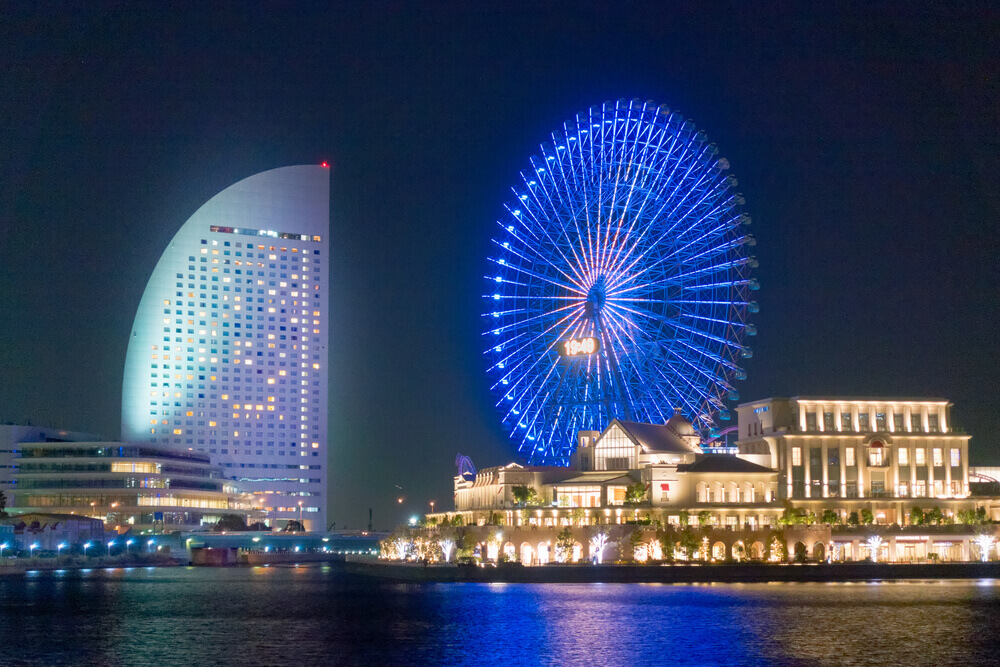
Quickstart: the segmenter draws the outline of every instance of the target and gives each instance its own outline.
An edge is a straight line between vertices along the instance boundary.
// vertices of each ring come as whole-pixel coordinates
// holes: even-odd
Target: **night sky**
[[[479,331],[489,240],[518,172],[549,133],[587,106],[619,98],[651,99],[689,116],[728,157],[753,217],[761,308],[742,398],[820,394],[943,397],[954,402],[953,422],[971,433],[972,464],[1000,464],[998,314],[1000,187],[1000,13],[996,5],[776,3],[616,3],[612,12],[599,3],[378,3],[290,14],[278,3],[237,14],[136,11],[30,11],[6,2],[0,28],[0,419],[119,436],[121,383],[128,335],[147,278],[173,234],[203,202],[239,179],[273,167],[331,162],[330,522],[359,528],[373,506],[376,527],[389,526],[436,501],[438,509],[450,507],[455,453],[469,454],[480,468],[512,460],[488,390]]]

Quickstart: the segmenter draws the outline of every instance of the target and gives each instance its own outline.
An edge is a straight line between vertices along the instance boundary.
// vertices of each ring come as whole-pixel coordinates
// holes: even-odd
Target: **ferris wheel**
[[[570,120],[545,143],[515,185],[489,259],[484,326],[489,375],[500,415],[519,454],[531,464],[567,465],[579,430],[602,430],[612,418],[663,424],[678,408],[700,429],[708,433],[729,416],[725,400],[738,398],[734,381],[746,378],[739,361],[752,355],[744,339],[757,333],[747,317],[758,309],[750,294],[759,287],[749,274],[757,263],[746,251],[756,242],[745,230],[750,221],[728,164],[691,121],[652,102],[620,101],[593,107]]]

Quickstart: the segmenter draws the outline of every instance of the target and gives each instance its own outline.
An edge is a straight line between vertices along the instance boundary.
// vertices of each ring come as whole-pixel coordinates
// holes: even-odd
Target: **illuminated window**
[[[883,453],[884,447],[880,445],[875,447],[874,443],[869,449],[869,466],[875,467],[879,467],[883,465]]]
[[[956,448],[952,448],[950,451],[950,465],[953,467],[957,467],[961,465],[961,458],[960,449]]]
[[[933,464],[936,468],[944,465],[943,452],[942,448],[933,448],[932,453],[933,460]]]
[[[855,466],[855,451],[853,447],[846,447],[845,450],[845,462],[846,466]]]
[[[898,457],[898,465],[903,466],[909,465],[909,452],[908,448],[900,448],[897,455]]]
[[[792,447],[792,466],[802,466],[802,451],[801,447]]]
[[[925,448],[915,448],[914,453],[915,465],[922,466],[926,464],[925,453]]]
[[[934,414],[928,415],[928,420],[929,432],[935,433],[939,431],[939,420],[938,415]]]

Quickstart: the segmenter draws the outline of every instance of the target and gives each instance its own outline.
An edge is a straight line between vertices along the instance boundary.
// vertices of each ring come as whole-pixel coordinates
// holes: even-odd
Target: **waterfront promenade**
[[[348,556],[343,567],[350,574],[389,580],[423,582],[542,583],[756,583],[779,582],[833,582],[899,580],[1000,579],[1000,562],[928,563],[874,563],[868,562],[805,564],[771,564],[767,563],[640,565],[549,564],[544,566],[527,567],[514,563],[492,566],[427,564],[380,560],[368,557]]]

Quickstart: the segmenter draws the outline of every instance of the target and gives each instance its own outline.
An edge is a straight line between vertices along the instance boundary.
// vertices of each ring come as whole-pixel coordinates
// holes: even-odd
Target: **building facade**
[[[849,398],[835,397],[798,397],[790,398],[770,398],[738,406],[738,455],[780,472],[779,498],[807,508],[834,507],[845,512],[868,507],[880,523],[906,523],[908,510],[915,503],[935,503],[950,511],[959,508],[970,495],[968,451],[969,436],[953,428],[950,418],[951,402],[939,399]]]
[[[457,514],[465,525],[498,520],[509,526],[603,525],[652,520],[673,524],[698,515],[709,525],[750,530],[778,525],[790,507],[817,518],[828,512],[841,524],[868,514],[874,524],[907,526],[913,507],[938,508],[944,520],[955,521],[962,512],[984,507],[989,519],[1000,520],[1000,498],[971,496],[969,482],[968,437],[950,424],[950,403],[940,400],[853,398],[773,398],[739,405],[737,455],[705,453],[697,433],[686,419],[677,414],[662,426],[613,420],[603,432],[582,431],[569,468],[542,467],[526,468],[515,463],[455,477],[455,511],[435,514],[434,519],[454,521]],[[529,485],[537,495],[530,507],[515,499],[514,488]]]
[[[200,529],[216,523],[224,514],[233,514],[252,521],[263,515],[248,494],[239,494],[233,482],[225,479],[220,469],[212,465],[207,454],[181,451],[168,446],[149,443],[93,441],[70,439],[72,434],[46,429],[1,426],[1,440],[12,453],[4,457],[13,472],[12,482],[5,491],[11,513],[17,518],[33,513],[86,517],[101,521],[111,531],[157,532]]]
[[[122,403],[122,440],[166,446],[176,451],[209,454],[244,491],[254,494],[274,526],[300,517],[308,529],[326,529],[327,419],[329,170],[324,166],[291,166],[264,172],[235,183],[208,201],[180,228],[160,258],[146,286],[131,330],[124,372]]]

